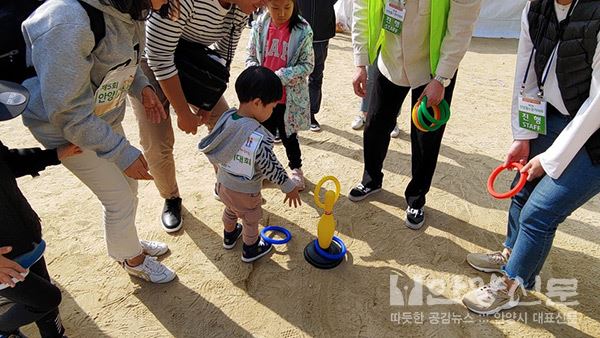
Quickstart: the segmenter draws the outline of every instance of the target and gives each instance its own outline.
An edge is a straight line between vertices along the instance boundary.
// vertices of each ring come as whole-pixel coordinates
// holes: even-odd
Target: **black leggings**
[[[57,287],[51,284],[44,258],[43,258],[30,268],[29,273],[24,281],[18,282],[14,288],[7,288],[0,291],[0,335],[8,335],[16,331],[21,327],[36,322],[39,329],[41,337],[46,338],[62,337],[65,331],[60,319],[58,307],[61,301],[61,292]]]
[[[278,104],[274,109],[270,118],[261,124],[274,135],[278,132],[284,146],[289,163],[288,165],[292,170],[301,168],[302,165],[301,154],[297,133],[287,136],[285,130],[285,125],[284,116],[286,108],[286,104]]]

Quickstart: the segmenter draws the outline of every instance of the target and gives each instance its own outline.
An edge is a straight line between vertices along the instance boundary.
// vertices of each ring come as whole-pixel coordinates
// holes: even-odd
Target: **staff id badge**
[[[134,80],[135,74],[137,69],[137,65],[120,67],[109,72],[105,77],[103,81],[97,89],[95,95],[95,102],[94,115],[101,116],[121,105],[124,101],[129,90]]]
[[[241,148],[231,161],[224,165],[222,165],[222,168],[231,174],[244,177],[248,179],[252,179],[255,173],[255,160],[258,149],[263,137],[263,135],[257,132],[253,132],[248,138]]]
[[[519,118],[519,125],[521,128],[536,132],[543,135],[546,135],[546,114],[547,102],[541,98],[531,98],[520,95],[518,100]]]
[[[384,14],[383,23],[383,28],[388,31],[394,34],[400,34],[402,29],[402,25],[405,18],[406,10],[404,6],[403,1],[393,0],[389,0],[386,5]]]

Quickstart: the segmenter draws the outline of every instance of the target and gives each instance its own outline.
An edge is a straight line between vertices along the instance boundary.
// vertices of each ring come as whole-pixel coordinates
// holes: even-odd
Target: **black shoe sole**
[[[372,190],[368,193],[364,195],[360,196],[354,196],[350,194],[348,195],[348,199],[351,201],[356,202],[361,201],[365,199],[371,195],[376,193],[382,190],[381,186],[380,188],[374,189]]]

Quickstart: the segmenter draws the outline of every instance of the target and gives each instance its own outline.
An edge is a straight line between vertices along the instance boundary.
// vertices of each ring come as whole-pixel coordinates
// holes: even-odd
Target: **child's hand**
[[[24,281],[24,277],[20,274],[26,272],[25,269],[15,262],[9,259],[2,256],[12,251],[12,247],[7,246],[5,247],[0,247],[0,283],[8,285],[10,287],[16,286],[12,279],[14,278],[20,281]]]
[[[293,202],[293,206],[296,208],[300,205],[302,204],[301,201],[299,194],[299,187],[295,187],[294,190],[293,190],[286,194],[286,196],[284,200],[284,203],[288,202],[289,206],[291,207]]]
[[[83,153],[82,152],[81,148],[73,144],[70,143],[66,145],[62,145],[57,148],[57,156],[59,160],[60,161],[61,161],[66,158],[72,156],[79,154]]]

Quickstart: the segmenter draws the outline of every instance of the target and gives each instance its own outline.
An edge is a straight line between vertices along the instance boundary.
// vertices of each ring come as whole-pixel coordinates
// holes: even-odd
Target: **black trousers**
[[[61,301],[61,293],[59,289],[50,282],[50,278],[47,270],[44,257],[30,268],[30,271],[24,281],[18,282],[14,288],[7,288],[0,291],[0,334],[8,335],[21,327],[29,324],[35,322],[39,329],[41,337],[46,338],[62,337],[65,332],[60,319],[58,307]]]
[[[297,135],[297,132],[287,137],[285,130],[285,123],[284,116],[286,108],[285,104],[278,104],[274,109],[270,118],[261,124],[274,135],[278,132],[284,146],[289,163],[288,164],[291,170],[301,168],[302,164],[300,147]]]
[[[383,165],[390,144],[390,133],[396,124],[396,119],[403,102],[410,90],[413,107],[426,86],[422,86],[411,90],[410,87],[402,87],[394,84],[382,75],[380,71],[376,69],[372,88],[369,99],[369,108],[365,126],[363,143],[365,168],[363,173],[362,184],[371,188],[381,186],[384,176],[382,171]],[[411,121],[411,144],[412,178],[405,191],[405,197],[408,205],[414,208],[420,208],[424,206],[426,201],[425,197],[430,188],[443,136],[445,125],[433,132],[420,132]],[[445,91],[445,99],[450,105],[452,97],[456,79],[456,74]]]
[[[314,55],[314,67],[313,71],[309,76],[309,86],[310,108],[311,114],[313,115],[317,114],[320,110],[322,98],[322,92],[323,74],[328,53],[328,47],[329,41],[327,40],[313,43]]]

